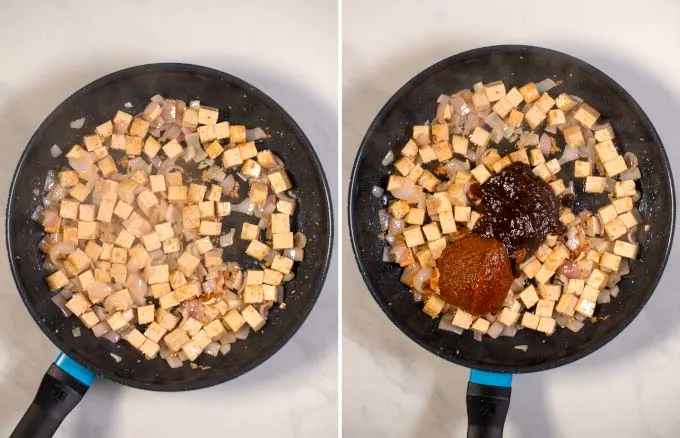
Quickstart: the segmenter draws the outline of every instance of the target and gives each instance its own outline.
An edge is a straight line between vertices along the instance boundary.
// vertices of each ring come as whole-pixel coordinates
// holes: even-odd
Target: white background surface
[[[343,11],[343,197],[347,192],[347,182],[356,150],[370,122],[390,96],[410,78],[437,61],[464,50],[492,44],[534,44],[567,52],[595,65],[614,78],[636,98],[655,124],[670,156],[676,178],[680,175],[679,128],[680,112],[680,62],[676,54],[680,43],[680,3],[674,0],[648,0],[640,3],[575,0],[567,2],[525,1],[463,1],[344,0]],[[680,295],[678,291],[680,256],[677,241],[664,277],[642,314],[618,337],[598,352],[576,363],[547,372],[518,376],[514,380],[511,407],[506,425],[506,438],[591,437],[603,438],[680,437],[680,418],[677,414],[677,397],[680,387],[677,365],[680,355]],[[383,315],[360,279],[346,235],[343,244],[343,386],[344,432],[347,437],[432,438],[465,437],[466,420],[465,393],[468,371],[434,356],[408,339]]]
[[[196,63],[223,70],[252,83],[282,105],[303,128],[321,157],[334,196],[337,190],[337,6],[334,0],[314,0],[249,2],[119,1],[112,3],[81,1],[8,1],[0,2],[0,124],[2,156],[0,163],[0,196],[4,201],[17,159],[34,130],[59,103],[82,86],[112,71],[138,64],[168,61]],[[272,358],[248,374],[218,387],[187,393],[159,393],[132,389],[99,379],[59,429],[57,437],[220,436],[336,437],[337,423],[337,256],[317,305],[297,335]],[[58,352],[34,324],[16,292],[5,256],[0,257],[0,402],[0,436],[8,436],[33,397],[43,374]]]

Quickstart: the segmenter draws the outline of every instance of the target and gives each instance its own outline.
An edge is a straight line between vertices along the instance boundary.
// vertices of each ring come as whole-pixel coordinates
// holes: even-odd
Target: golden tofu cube
[[[91,204],[79,204],[79,221],[88,221],[90,222],[95,221],[96,215],[96,206]]]
[[[226,333],[226,331],[220,320],[216,319],[204,327],[204,330],[207,336],[213,341],[219,338]]]
[[[193,108],[185,108],[182,118],[182,127],[191,128],[197,128],[198,124],[198,111]]]
[[[98,222],[84,221],[78,221],[77,232],[78,239],[88,240],[92,240],[97,239],[98,233]]]
[[[259,237],[259,228],[257,225],[245,222],[244,222],[242,226],[242,230],[240,236],[242,240],[257,240]]]
[[[271,226],[273,234],[285,233],[290,232],[290,216],[286,214],[280,213],[273,213],[271,216]]]
[[[512,163],[510,157],[506,156],[501,159],[497,161],[493,164],[492,168],[495,173],[499,173],[505,168],[511,165]]]
[[[150,188],[153,193],[164,192],[166,191],[166,186],[165,179],[164,175],[151,175],[149,178]]]
[[[421,176],[418,181],[418,184],[430,192],[434,192],[441,181],[437,178],[430,172],[426,170],[424,170]]]
[[[247,307],[243,310],[242,315],[245,320],[252,329],[256,332],[262,329],[265,325],[266,321],[256,309],[252,305]]]
[[[162,222],[164,223],[157,224],[154,228],[157,234],[159,239],[161,242],[168,239],[172,238],[174,236],[174,232],[172,226],[169,222]]]
[[[554,270],[550,269],[550,267],[544,264],[535,275],[534,278],[538,283],[542,283],[544,284],[549,282],[551,278],[554,274]]]
[[[448,142],[449,138],[449,131],[448,124],[431,124],[431,133],[432,139],[434,143],[444,142]]]
[[[493,106],[493,111],[495,112],[502,118],[506,117],[515,106],[505,97],[498,100]]]
[[[409,248],[419,245],[424,244],[425,242],[420,226],[415,225],[406,228],[403,232],[404,237],[406,244]]]
[[[542,332],[548,335],[552,335],[554,333],[556,326],[556,320],[551,317],[540,317],[539,323],[537,329],[537,330]]]
[[[172,330],[178,323],[180,318],[167,311],[159,308],[156,312],[156,322],[162,327],[167,330]]]
[[[127,255],[128,257],[127,249],[125,248],[118,247],[114,247],[112,251],[111,257],[111,261],[114,263],[119,264],[123,264],[127,263]]]
[[[423,163],[428,163],[436,160],[437,156],[433,147],[431,146],[424,146],[426,147],[422,147],[419,151],[419,154]]]
[[[166,254],[170,254],[172,253],[179,252],[181,248],[180,242],[178,238],[177,237],[173,237],[169,239],[168,239],[163,242],[163,252]]]
[[[408,173],[407,179],[412,180],[410,181],[417,182],[421,178],[425,171],[422,167],[421,165],[415,165],[409,174]]]
[[[77,227],[64,227],[62,234],[62,240],[65,242],[71,243],[75,245],[79,244],[78,243],[78,231]]]
[[[532,105],[525,114],[525,118],[528,124],[532,129],[536,129],[546,118],[545,113],[536,105]]]
[[[263,283],[264,277],[264,271],[260,270],[248,270],[246,273],[246,285],[260,285]]]
[[[620,181],[615,183],[615,196],[618,198],[630,196],[635,196],[636,190],[635,181],[628,180],[626,181]]]
[[[187,276],[191,276],[200,263],[200,259],[186,251],[177,259],[178,266],[178,270],[179,269]]]
[[[139,324],[148,324],[154,322],[155,314],[155,308],[153,304],[142,306],[137,308],[137,319]]]
[[[621,260],[621,257],[615,254],[608,252],[604,252],[599,260],[599,264],[604,268],[608,269],[613,272],[618,272]]]
[[[408,157],[402,157],[397,160],[394,164],[395,169],[402,175],[404,176],[408,175],[415,165]]]
[[[613,253],[618,256],[627,258],[631,259],[635,259],[637,257],[639,245],[619,240],[617,240],[614,245]]]
[[[562,179],[561,179],[554,181],[549,183],[549,184],[553,190],[556,195],[559,196],[565,191],[565,187],[564,183]]]
[[[437,222],[430,222],[422,227],[422,230],[426,237],[428,241],[433,241],[442,238]]]
[[[627,170],[627,166],[624,159],[622,155],[618,155],[617,157],[603,164],[606,173],[608,177],[613,177]]]
[[[257,160],[260,165],[264,168],[272,168],[278,165],[273,153],[269,150],[265,150],[257,153]],[[251,156],[247,158],[252,158]],[[254,143],[253,146],[254,148]]]
[[[468,140],[465,136],[453,135],[451,140],[453,152],[457,154],[463,155],[467,155],[468,145]]]
[[[87,298],[82,294],[76,293],[66,302],[65,307],[77,316],[80,316],[91,308],[91,304]]]
[[[598,215],[603,224],[606,224],[613,220],[617,217],[617,212],[615,206],[611,204],[608,204],[598,210]]]
[[[230,125],[229,130],[230,128],[230,139],[232,143],[246,143],[246,127],[243,125]]]
[[[268,177],[273,191],[277,194],[292,188],[292,184],[284,168],[279,170],[269,174]]]
[[[239,148],[233,146],[233,148],[225,150],[223,154],[223,167],[227,168],[231,167],[240,166],[243,164],[243,160],[240,154]]]
[[[638,220],[632,212],[626,212],[622,214],[618,216],[618,218],[624,226],[628,229],[632,228],[640,223],[639,222]]]
[[[456,222],[468,222],[470,219],[471,211],[471,207],[455,206],[454,213],[454,217]]]
[[[211,142],[208,146],[204,148],[205,151],[211,159],[215,159],[219,156],[224,152],[224,148],[222,146],[219,142],[220,141],[214,140],[216,141]]]
[[[633,208],[633,202],[631,197],[623,197],[612,200],[612,204],[615,208],[616,212],[619,214],[625,213],[631,211]]]
[[[132,233],[125,229],[122,229],[118,234],[115,241],[115,244],[123,248],[130,249],[135,240],[135,236]]]
[[[115,115],[112,121],[115,128],[117,132],[126,132],[129,126],[133,119],[133,116],[124,112],[119,110]]]
[[[581,295],[585,286],[585,279],[569,279],[567,285],[566,294],[571,294],[577,296]]]
[[[607,282],[608,276],[602,271],[596,268],[591,273],[586,282],[586,284],[598,290],[603,289]]]
[[[555,311],[566,316],[572,317],[574,315],[575,311],[578,301],[578,297],[569,293],[564,293],[560,298],[556,306],[555,307]]]
[[[217,139],[217,135],[215,125],[203,125],[197,127],[197,131],[199,135],[199,139],[202,144],[205,144],[213,141]]]
[[[59,215],[61,218],[77,220],[79,211],[79,203],[75,201],[71,201],[67,199],[63,199],[60,204],[60,208]]]
[[[178,328],[172,331],[166,335],[163,339],[170,350],[176,352],[180,351],[181,347],[191,340],[184,330]]]
[[[604,225],[605,232],[608,238],[613,241],[617,239],[627,233],[627,228],[622,221],[618,218],[617,218]]]
[[[436,295],[431,295],[427,300],[423,308],[423,312],[427,314],[432,318],[436,318],[441,312],[443,308],[446,303],[442,300]]]
[[[539,298],[535,288],[533,285],[530,285],[522,291],[519,295],[519,297],[527,309],[532,308],[539,300]]]
[[[523,264],[522,270],[529,279],[533,278],[540,269],[542,264],[539,260],[534,257],[532,257]]]
[[[604,193],[605,188],[606,184],[606,177],[591,176],[587,176],[585,182],[585,193]]]
[[[475,180],[481,184],[483,184],[487,179],[491,177],[491,173],[488,170],[484,165],[479,165],[470,171]]]
[[[280,256],[276,255],[272,263],[271,269],[279,272],[283,274],[287,274],[291,271],[293,264],[293,260],[287,257]]]
[[[143,138],[147,135],[150,123],[142,118],[134,118],[130,126],[129,130],[129,134],[135,136]]]
[[[250,188],[249,195],[250,199],[254,204],[261,205],[265,205],[267,199],[268,191],[268,185],[261,183],[252,183]]]
[[[125,150],[126,154],[132,156],[136,156],[141,154],[143,145],[143,141],[142,137],[131,135],[125,135]]]
[[[547,120],[549,126],[556,126],[561,125],[566,123],[566,118],[564,112],[560,109],[553,110],[549,110]]]
[[[169,280],[169,274],[168,265],[164,264],[165,265],[161,265],[151,266],[147,268],[149,277],[148,278],[148,284],[152,285],[160,283],[167,283]]]
[[[170,186],[168,189],[168,201],[171,203],[185,203],[187,200],[188,188],[185,186]]]
[[[207,190],[207,186],[198,184],[192,183],[188,190],[187,198],[188,202],[196,204],[200,202],[204,199],[205,194]]]
[[[198,204],[198,208],[201,219],[211,218],[215,218],[215,203],[212,201],[203,201]],[[194,226],[190,228],[195,228]]]
[[[283,275],[282,273],[271,269],[264,269],[263,278],[263,284],[277,286],[281,284]]]
[[[606,141],[598,143],[595,146],[597,156],[602,163],[605,163],[615,158],[619,155],[616,148],[611,140],[606,140]]]
[[[127,265],[118,263],[113,263],[110,269],[110,274],[113,278],[116,283],[123,284],[126,282],[127,276]]]
[[[512,326],[516,323],[519,318],[519,313],[510,309],[506,307],[501,310],[501,311],[498,317],[498,321],[504,325],[508,326]]]
[[[76,250],[67,256],[65,266],[66,270],[72,275],[77,275],[89,267],[91,263],[91,261],[87,254],[78,248]]]
[[[547,163],[542,163],[532,169],[533,173],[540,178],[546,182],[552,179],[552,174],[550,170],[547,166]]]
[[[474,130],[470,138],[470,142],[478,146],[486,147],[489,141],[490,137],[490,133],[483,128],[478,126]]]
[[[421,265],[422,266],[436,267],[436,263],[431,251],[428,249],[423,249],[416,254],[416,257]]]
[[[477,92],[472,95],[472,100],[474,109],[479,112],[484,111],[490,109],[490,102],[486,94],[482,92]]]
[[[203,324],[197,320],[192,317],[190,317],[181,324],[179,328],[187,332],[191,336],[196,336],[203,326]]]
[[[514,87],[508,91],[505,97],[510,104],[514,107],[518,106],[524,101],[524,97],[522,95],[516,87]]]
[[[541,299],[536,303],[535,315],[542,317],[551,317],[555,303],[556,302],[548,300]]]
[[[76,185],[79,181],[79,177],[77,172],[72,170],[65,170],[58,173],[58,177],[59,185],[65,188],[70,188]]]
[[[262,168],[258,162],[252,159],[247,159],[244,163],[241,170],[241,173],[249,177],[255,178],[259,178]]]
[[[441,238],[428,242],[428,247],[432,255],[435,260],[442,256],[441,254],[445,248],[447,243],[445,238],[441,236]]]
[[[436,207],[436,212],[441,213],[447,211],[452,211],[452,205],[447,195],[447,193],[443,192],[438,192],[433,195],[433,202]]]
[[[535,330],[538,328],[540,317],[530,312],[525,312],[522,317],[521,324],[524,327]]]
[[[113,124],[111,121],[107,121],[95,127],[95,133],[99,135],[100,137],[105,138],[111,137],[113,133]]]
[[[412,137],[420,147],[421,146],[430,144],[430,125],[415,125],[412,129]]]
[[[601,142],[603,142],[607,140],[613,140],[615,137],[613,130],[610,124],[608,124],[603,127],[599,129],[595,130],[594,134],[596,141]]]
[[[531,166],[537,166],[545,163],[545,159],[540,149],[536,148],[529,151],[529,154]]]
[[[490,102],[495,102],[506,96],[506,91],[504,83],[501,81],[497,81],[484,85],[484,91],[487,97]]]
[[[424,223],[425,215],[425,209],[417,208],[411,208],[408,213],[406,217],[406,223],[414,225],[421,225]]]
[[[50,291],[54,291],[63,287],[70,282],[66,274],[63,270],[60,269],[55,272],[47,277],[46,278],[46,282],[48,286]]]
[[[595,123],[600,116],[600,113],[584,102],[574,113],[574,119],[580,123],[584,126],[590,129]]]
[[[580,161],[578,160],[574,162],[574,174],[575,178],[584,178],[592,175],[592,166],[590,162],[586,161]]]
[[[563,129],[562,132],[566,142],[569,147],[579,147],[585,145],[585,140],[581,131],[581,127],[577,125],[574,125]]]
[[[512,109],[507,117],[505,121],[508,125],[514,128],[517,128],[521,126],[524,119],[524,114],[516,109]]]
[[[511,152],[509,155],[510,159],[513,163],[516,162],[522,162],[528,165],[530,164],[530,162],[526,149],[519,149],[519,150]]]
[[[578,300],[575,311],[589,318],[593,316],[596,304],[595,301],[588,299],[584,297],[582,297]]]
[[[473,330],[482,334],[485,334],[488,330],[491,324],[490,322],[483,318],[477,318],[471,327]]]
[[[69,194],[80,202],[84,202],[89,195],[91,191],[86,186],[81,183],[77,183],[69,192]]]
[[[163,337],[167,332],[167,330],[161,326],[161,325],[154,321],[154,316],[152,312],[152,318],[148,327],[145,331],[144,336],[154,342],[158,343]]]
[[[416,160],[415,159],[418,153],[418,146],[413,139],[409,139],[406,144],[401,150],[401,154],[407,157],[412,160]]]
[[[295,210],[295,203],[291,201],[285,200],[278,200],[276,204],[276,209],[280,212],[285,213],[292,216]]]
[[[167,143],[162,147],[164,152],[169,159],[174,159],[183,153],[183,149],[179,142],[175,138]]]
[[[80,315],[80,318],[83,323],[87,328],[91,328],[95,325],[100,322],[99,319],[93,311],[87,311]]]
[[[566,93],[561,93],[556,99],[556,106],[563,111],[567,112],[574,108],[578,103]]]
[[[204,125],[214,125],[217,123],[219,112],[219,110],[215,108],[200,106],[198,110],[198,123]]]
[[[122,312],[116,312],[112,314],[107,318],[107,322],[113,331],[117,331],[127,326],[128,322],[123,316]]]
[[[124,134],[112,134],[111,141],[111,149],[116,150],[125,150],[126,148],[126,137],[128,137]]]
[[[230,123],[225,121],[225,122],[216,123],[214,128],[215,130],[216,139],[221,140],[229,137],[230,134],[229,129]]]
[[[264,300],[264,293],[261,285],[246,285],[245,289],[243,293],[243,300],[245,304],[249,304],[262,303]]]
[[[204,254],[204,264],[206,268],[221,266],[223,263],[222,254],[221,250],[212,250]]]
[[[160,283],[149,286],[153,297],[154,298],[158,299],[166,295],[171,292],[171,287],[169,283],[165,282],[166,283]]]
[[[158,344],[147,338],[139,349],[144,355],[146,359],[150,360],[156,357],[160,349],[160,347]]]
[[[540,97],[540,94],[537,89],[535,83],[531,82],[519,88],[519,91],[523,98],[526,103],[532,103]]]
[[[96,261],[99,257],[101,253],[102,249],[102,247],[93,241],[91,239],[87,244],[85,250],[86,255],[93,261]]]
[[[535,104],[545,115],[549,112],[555,103],[554,99],[545,91],[535,103]]]
[[[159,203],[158,199],[152,191],[147,189],[142,191],[137,197],[137,204],[142,212],[148,217],[151,216],[153,210],[158,207]]]
[[[441,230],[443,234],[449,234],[455,232],[457,229],[454,218],[453,211],[447,211],[439,214],[440,224]]]
[[[275,249],[288,249],[294,247],[294,237],[292,232],[273,234],[272,247]]]
[[[246,250],[246,254],[258,260],[261,260],[269,253],[270,249],[267,245],[257,240],[251,240]]]
[[[539,295],[541,299],[551,301],[557,301],[562,293],[562,286],[555,284],[539,284],[538,289]]]

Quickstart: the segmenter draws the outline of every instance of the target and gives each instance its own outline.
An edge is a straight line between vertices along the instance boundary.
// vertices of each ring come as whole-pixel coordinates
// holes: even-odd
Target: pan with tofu
[[[300,327],[318,298],[329,265],[332,234],[330,196],[322,167],[309,141],[289,115],[261,91],[233,76],[203,67],[184,64],[150,64],[115,72],[84,87],[55,109],[32,137],[16,169],[7,206],[7,243],[12,274],[23,301],[41,329],[65,355],[47,374],[42,386],[56,385],[78,401],[94,374],[137,388],[170,391],[197,389],[221,383],[245,373],[272,356]],[[36,409],[31,408],[19,427],[28,436],[39,427],[57,427],[61,419],[49,417],[47,426],[34,418]]]
[[[412,79],[391,98],[370,126],[357,155],[350,183],[349,204],[350,236],[358,265],[370,292],[387,315],[405,334],[432,353],[475,370],[500,373],[502,381],[511,373],[539,371],[569,363],[596,350],[625,328],[644,306],[659,281],[669,253],[674,228],[675,202],[671,171],[663,146],[650,121],[630,95],[603,73],[588,64],[564,54],[541,48],[518,46],[496,46],[469,51],[439,62]]]

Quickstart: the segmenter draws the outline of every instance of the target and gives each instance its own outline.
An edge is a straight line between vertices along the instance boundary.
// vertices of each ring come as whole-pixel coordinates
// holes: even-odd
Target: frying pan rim
[[[385,315],[406,335],[424,349],[444,360],[463,366],[487,371],[518,374],[543,371],[571,363],[588,355],[601,348],[619,334],[634,320],[645,305],[658,285],[667,264],[671,251],[675,229],[676,207],[674,182],[670,164],[665,148],[651,120],[633,97],[610,76],[585,61],[556,50],[535,46],[510,44],[486,46],[467,50],[443,59],[429,66],[403,84],[383,106],[370,124],[357,152],[351,174],[348,193],[348,223],[350,234],[350,240],[355,259],[363,280],[372,296]],[[444,356],[445,351],[433,348],[409,330],[406,324],[399,320],[390,313],[390,306],[382,300],[359,255],[361,245],[358,239],[353,206],[356,201],[360,165],[364,157],[369,142],[386,116],[413,87],[440,70],[463,60],[483,55],[488,56],[496,52],[526,52],[543,53],[559,57],[586,70],[608,82],[614,89],[628,101],[644,126],[648,128],[652,135],[652,141],[661,151],[661,165],[670,183],[669,192],[671,200],[669,207],[672,223],[660,269],[651,283],[651,287],[645,293],[641,303],[634,311],[595,342],[564,357],[531,365],[506,367],[482,364],[452,354]]]
[[[105,75],[78,89],[52,110],[28,141],[17,163],[9,188],[5,223],[6,229],[5,238],[11,273],[20,296],[27,310],[40,329],[57,348],[82,365],[93,371],[97,375],[118,383],[139,389],[170,392],[196,390],[220,384],[236,378],[252,370],[270,358],[292,339],[309,315],[316,303],[325,283],[332,256],[334,233],[334,223],[332,201],[327,179],[321,162],[312,144],[301,128],[289,113],[272,98],[255,86],[231,74],[212,68],[194,64],[173,62],[143,64],[129,67]],[[35,308],[31,305],[17,270],[15,255],[10,243],[10,220],[13,210],[17,178],[31,150],[40,134],[48,128],[61,110],[93,89],[103,86],[107,83],[129,76],[153,71],[182,72],[196,73],[218,78],[226,83],[235,85],[247,91],[266,104],[288,124],[291,130],[311,159],[314,171],[320,175],[321,183],[319,187],[325,205],[321,208],[328,222],[328,238],[322,249],[325,255],[317,287],[311,290],[311,299],[297,315],[289,335],[282,338],[268,348],[255,360],[232,375],[217,377],[207,373],[206,378],[192,382],[176,382],[164,383],[140,382],[135,379],[118,376],[112,370],[116,368],[116,362],[106,369],[93,364],[73,347],[64,345],[48,328]]]

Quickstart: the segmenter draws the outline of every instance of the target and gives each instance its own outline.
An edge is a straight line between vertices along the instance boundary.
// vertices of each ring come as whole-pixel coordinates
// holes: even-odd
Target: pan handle
[[[504,425],[510,403],[512,375],[508,374],[494,373],[471,369],[467,392],[468,431],[467,438],[502,438]]]
[[[63,420],[78,403],[87,391],[94,378],[94,374],[61,352],[57,359],[50,367],[43,378],[36,395],[32,403],[9,438],[51,438]]]

